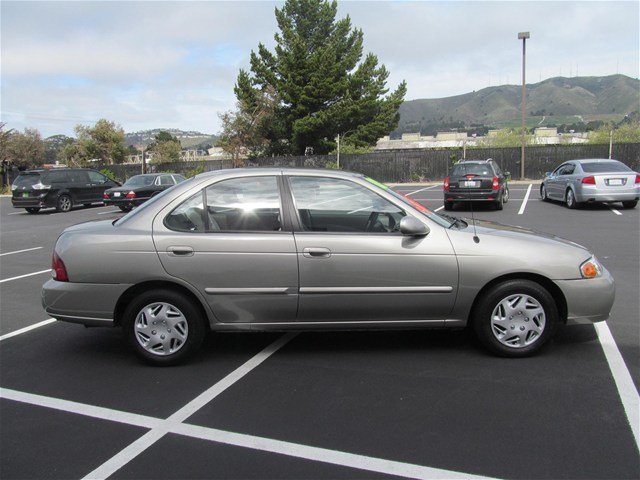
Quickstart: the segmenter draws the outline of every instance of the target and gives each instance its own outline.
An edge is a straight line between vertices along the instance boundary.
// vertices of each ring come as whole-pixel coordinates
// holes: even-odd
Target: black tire
[[[508,357],[526,357],[538,352],[553,336],[559,322],[558,308],[552,295],[543,287],[539,284],[530,280],[514,279],[494,285],[479,298],[472,313],[471,320],[476,334],[479,340],[488,350],[497,355]],[[534,300],[542,309],[542,319],[537,315],[530,318],[527,314],[527,308],[517,305],[513,316],[509,316],[507,312],[503,310],[505,318],[504,323],[499,322],[493,327],[494,311],[511,297],[516,298],[520,296],[527,296]],[[523,345],[506,345],[511,338],[515,338],[520,330],[528,332],[519,335],[528,335]],[[498,339],[502,328],[504,324],[503,340]],[[542,325],[541,332],[533,331],[533,327],[538,328]],[[530,307],[529,312],[535,312]],[[514,323],[509,323],[512,318]],[[532,343],[526,344],[527,340]],[[517,341],[522,342],[522,338]]]
[[[639,201],[633,200],[635,201],[623,201],[622,204],[625,209],[632,209],[636,207],[638,202]]]
[[[502,194],[499,199],[493,204],[495,209],[496,210],[503,210],[503,201]]]
[[[39,212],[40,210],[40,208],[38,207],[28,207],[24,209],[31,214],[35,214]]]
[[[575,209],[579,208],[580,204],[575,200],[575,195],[572,189],[568,188],[565,194],[565,203],[567,208],[571,209]]]
[[[540,188],[540,194],[542,201],[548,201],[549,199],[548,195],[547,194],[546,187],[543,183]]]
[[[56,210],[59,212],[68,212],[72,209],[73,205],[73,201],[70,195],[64,194],[58,197],[56,204]]]
[[[503,193],[502,202],[504,204],[508,203],[509,197],[510,197],[510,193],[508,188],[505,184],[505,188]]]
[[[447,201],[445,201],[444,204],[444,209],[448,211],[454,210],[453,209],[453,202]]]
[[[121,205],[117,207],[123,212],[128,212],[132,210],[132,208],[131,206],[127,206]]]
[[[138,356],[138,357],[151,364],[159,366],[166,366],[178,364],[192,355],[200,348],[206,333],[205,320],[200,310],[194,305],[192,300],[177,292],[160,289],[147,291],[137,296],[126,308],[123,315],[122,326],[124,334],[128,342]],[[175,352],[151,352],[151,338],[146,349],[142,344],[142,336],[140,342],[135,329],[143,325],[136,320],[145,308],[158,303],[166,304],[173,307],[179,312],[186,323],[186,328],[182,327],[182,331],[186,332],[183,341]],[[153,330],[149,333],[154,333],[157,342],[162,342],[159,338],[167,327],[168,336],[176,334],[177,326],[171,334],[171,325],[158,325],[157,330]],[[151,322],[145,315],[146,321]]]

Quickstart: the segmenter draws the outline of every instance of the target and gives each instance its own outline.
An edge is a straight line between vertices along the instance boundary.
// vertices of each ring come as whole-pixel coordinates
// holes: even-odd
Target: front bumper
[[[42,305],[48,315],[61,321],[83,324],[89,326],[113,326],[115,308],[118,300],[121,296],[131,285],[127,284],[97,284],[66,282],[60,282],[50,278],[42,287]]]
[[[604,268],[601,276],[593,279],[559,280],[554,281],[562,291],[566,300],[568,313],[567,318],[567,324],[577,324],[598,322],[606,320],[608,318],[615,299],[615,285],[614,280],[610,273]]]

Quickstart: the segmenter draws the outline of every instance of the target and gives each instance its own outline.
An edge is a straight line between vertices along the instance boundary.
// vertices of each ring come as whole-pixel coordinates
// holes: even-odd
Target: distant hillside
[[[125,141],[126,145],[132,145],[137,146],[150,144],[158,133],[162,131],[167,131],[180,140],[182,148],[201,148],[207,145],[213,145],[216,141],[218,137],[214,135],[210,135],[195,131],[185,131],[177,129],[160,129],[156,129],[134,132],[125,134]]]
[[[527,84],[527,106],[528,126],[587,122],[597,120],[620,120],[624,115],[640,109],[640,81],[624,75],[613,75],[602,77],[555,77],[533,84]],[[403,102],[400,108],[400,122],[395,134],[420,131],[424,134],[439,127],[468,127],[474,125],[482,125],[492,128],[519,125],[521,112],[521,85],[502,85],[456,96],[437,99],[422,99]]]

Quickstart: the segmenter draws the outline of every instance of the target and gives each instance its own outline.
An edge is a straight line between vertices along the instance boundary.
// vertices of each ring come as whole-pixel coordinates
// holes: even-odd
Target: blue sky
[[[90,124],[103,117],[121,124],[126,132],[161,127],[216,133],[220,130],[219,112],[234,108],[233,86],[239,69],[247,67],[251,50],[261,42],[272,48],[276,25],[273,8],[283,3],[270,1],[130,2],[15,2],[3,0],[0,4],[0,118],[11,128],[37,127],[46,136],[58,133],[72,135],[76,123]],[[521,42],[516,39],[519,31],[532,31],[527,46],[527,81],[534,82],[554,76],[624,74],[639,77],[640,2],[550,1],[524,2],[340,1],[339,16],[350,15],[353,25],[364,30],[365,52],[374,52],[390,71],[389,87],[393,88],[405,78],[409,86],[406,99],[439,98],[506,83],[520,83]]]

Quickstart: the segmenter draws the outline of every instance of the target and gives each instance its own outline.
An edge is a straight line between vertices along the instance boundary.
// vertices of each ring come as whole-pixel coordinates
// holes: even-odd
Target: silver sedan
[[[566,240],[520,228],[485,222],[472,222],[433,212],[364,175],[326,170],[268,169],[237,169],[203,174],[170,188],[118,220],[79,224],[63,231],[53,252],[53,277],[43,287],[42,302],[49,315],[60,320],[94,326],[120,326],[137,355],[154,364],[176,364],[198,349],[207,330],[225,331],[454,328],[472,326],[482,344],[498,355],[520,357],[532,354],[546,344],[560,322],[598,322],[607,319],[614,300],[614,283],[610,274],[586,248]]]
[[[635,208],[640,197],[640,175],[621,162],[609,159],[580,159],[566,162],[547,174],[540,187],[540,195],[543,200],[556,200],[564,202],[568,208],[573,209],[587,203],[612,202],[621,202],[625,208]]]

